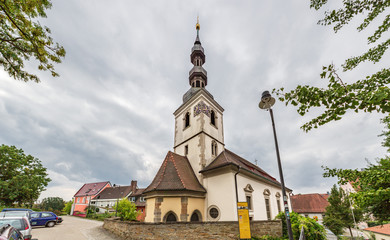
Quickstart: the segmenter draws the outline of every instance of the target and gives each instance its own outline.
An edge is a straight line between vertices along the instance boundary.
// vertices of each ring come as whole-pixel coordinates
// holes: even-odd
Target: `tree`
[[[328,83],[327,88],[322,88],[306,85],[302,86],[300,85],[295,89],[288,92],[284,92],[284,88],[272,91],[278,94],[280,100],[298,107],[297,112],[304,116],[311,108],[323,106],[325,110],[322,114],[306,123],[301,127],[304,131],[308,131],[312,129],[332,121],[340,120],[348,110],[370,112],[378,111],[390,117],[390,91],[389,87],[390,79],[390,68],[385,68],[371,75],[351,83],[347,83],[341,79],[334,65],[332,64],[326,67],[324,66],[320,75],[322,79],[328,79]],[[365,18],[356,30],[361,31],[363,30],[379,16],[390,6],[390,2],[386,0],[380,0],[372,1],[368,0],[358,1],[343,1],[343,8],[335,10],[326,11],[324,19],[320,20],[317,24],[324,25],[330,25],[335,24],[333,28],[336,33],[345,25],[349,23],[354,17],[360,14],[365,14]],[[379,25],[374,33],[368,37],[368,44],[377,44],[366,52],[359,56],[347,59],[342,66],[343,71],[348,71],[352,70],[362,62],[369,61],[376,63],[380,61],[390,44],[390,38],[378,44],[376,43],[390,27],[390,15],[387,15],[381,24]],[[327,0],[311,0],[310,7],[318,10],[327,3]]]
[[[61,63],[61,57],[65,57],[65,49],[57,43],[54,43],[50,36],[51,32],[49,28],[41,25],[38,21],[32,21],[37,18],[46,18],[45,10],[50,9],[52,5],[50,0],[36,0],[32,1],[8,0],[0,0],[0,64],[3,65],[5,71],[12,77],[19,80],[40,82],[40,80],[37,76],[24,70],[24,61],[29,60],[31,56],[39,62],[38,70],[50,71],[53,77],[59,76],[52,63]]]
[[[49,197],[43,199],[40,205],[41,209],[48,211],[61,211],[65,206],[64,200],[62,198],[58,197]]]
[[[23,149],[18,149],[14,146],[8,146],[3,144],[0,148],[0,204],[4,204],[11,207],[14,203],[23,204],[28,204],[32,205],[51,180],[48,176],[46,169],[42,165],[39,159],[29,155],[25,155]]]
[[[69,215],[71,213],[71,209],[72,207],[73,201],[70,201],[66,202],[66,203],[63,209],[62,210],[63,212]]]
[[[354,228],[355,223],[361,222],[363,218],[363,213],[361,209],[356,206],[352,208],[352,202],[348,195],[344,192],[342,188],[337,188],[335,184],[331,190],[331,195],[327,198],[330,205],[326,207],[326,210],[324,220],[324,225],[330,229],[334,234],[339,235],[343,233],[343,228],[348,228],[352,237],[353,237],[351,228]]]
[[[356,191],[356,193],[351,193],[350,195],[356,205],[363,209],[364,211],[373,215],[379,222],[390,221],[390,158],[386,157],[377,161],[377,165],[370,164],[364,170],[352,169],[330,169],[326,167],[325,170],[324,177],[338,177],[338,184],[344,184],[350,182]]]
[[[135,204],[131,202],[126,198],[123,198],[116,204],[114,208],[117,209],[118,214],[122,221],[123,220],[127,220],[129,221],[136,220],[138,215]]]
[[[290,212],[290,217],[292,230],[294,239],[299,239],[300,233],[303,226],[304,229],[305,239],[310,240],[326,240],[326,233],[324,227],[318,223],[314,219],[302,216],[297,213],[293,212]],[[287,239],[288,239],[286,220],[284,212],[280,212],[276,217],[276,219],[280,219],[282,221],[283,229],[283,237]]]

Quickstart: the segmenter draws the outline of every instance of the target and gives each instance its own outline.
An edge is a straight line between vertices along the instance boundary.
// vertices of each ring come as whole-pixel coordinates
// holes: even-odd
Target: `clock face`
[[[210,107],[206,105],[203,101],[201,101],[195,106],[194,107],[194,116],[196,116],[200,114],[200,113],[204,113],[206,116],[210,117],[210,111],[211,113]]]

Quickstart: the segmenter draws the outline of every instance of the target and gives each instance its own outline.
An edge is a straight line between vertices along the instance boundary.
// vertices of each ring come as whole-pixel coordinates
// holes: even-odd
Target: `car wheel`
[[[56,222],[48,222],[46,225],[46,227],[54,227],[55,223]]]

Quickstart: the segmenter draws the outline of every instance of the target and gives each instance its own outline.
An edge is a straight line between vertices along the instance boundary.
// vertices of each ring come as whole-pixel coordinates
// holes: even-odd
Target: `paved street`
[[[65,220],[61,223],[51,228],[47,227],[34,227],[32,231],[33,239],[42,240],[119,240],[113,236],[113,235],[102,228],[103,222],[85,219],[69,216],[61,216]]]

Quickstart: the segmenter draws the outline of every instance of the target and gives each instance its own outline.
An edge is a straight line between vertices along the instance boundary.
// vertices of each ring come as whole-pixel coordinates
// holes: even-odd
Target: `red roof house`
[[[73,203],[72,208],[71,215],[77,215],[84,216],[83,212],[84,213],[86,208],[89,204],[91,199],[95,198],[98,194],[106,188],[111,187],[111,183],[108,181],[105,182],[89,183],[84,184],[76,193],[73,198]]]

